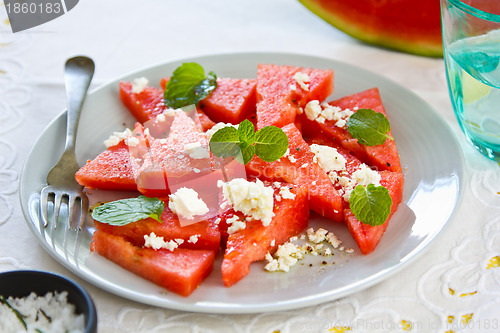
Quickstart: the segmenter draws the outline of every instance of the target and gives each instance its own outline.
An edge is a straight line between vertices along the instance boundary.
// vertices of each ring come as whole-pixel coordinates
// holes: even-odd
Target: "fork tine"
[[[68,205],[68,210],[69,225],[68,227],[74,230],[80,230],[83,224],[84,218],[85,220],[85,215],[86,211],[85,210],[88,205],[88,201],[86,201],[86,197],[79,194],[73,195],[73,194],[69,196]]]
[[[42,221],[43,227],[47,227],[48,223],[48,214],[47,210],[48,202],[49,191],[45,188],[41,191],[40,198],[40,213]]]
[[[63,196],[62,194],[55,191],[54,194],[54,210],[53,215],[54,229],[57,229],[57,226],[59,218],[60,207]]]
[[[88,199],[86,195],[82,195],[81,197],[80,195],[80,209],[81,207],[80,215],[80,219],[78,225],[78,229],[81,230],[86,220],[87,214],[89,208],[89,204]]]

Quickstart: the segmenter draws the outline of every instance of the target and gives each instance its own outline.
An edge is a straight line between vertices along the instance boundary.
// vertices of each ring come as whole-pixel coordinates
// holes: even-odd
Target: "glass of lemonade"
[[[455,113],[462,129],[470,142],[482,153],[493,160],[500,161],[500,0],[441,0],[442,27],[445,63],[450,94]]]

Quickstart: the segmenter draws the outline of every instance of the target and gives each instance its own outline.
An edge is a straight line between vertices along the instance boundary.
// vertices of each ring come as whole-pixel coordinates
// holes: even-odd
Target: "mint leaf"
[[[258,157],[265,161],[270,162],[274,161],[278,159],[284,155],[288,148],[289,141],[287,135],[280,128],[273,126],[266,126],[259,130],[255,134],[255,152]]]
[[[207,97],[217,86],[217,80],[216,76],[212,71],[206,77],[202,66],[196,63],[184,63],[176,69],[165,87],[164,96],[165,106],[173,108],[180,108],[192,104],[198,104],[199,101]]]
[[[357,185],[351,193],[349,200],[350,209],[358,220],[363,223],[373,226],[381,225],[386,221],[390,213],[392,203],[392,199],[387,188],[380,186],[375,186],[374,184],[370,184],[365,187],[361,185]]]
[[[100,222],[110,224],[110,225],[121,226],[147,218],[152,218],[162,223],[160,217],[164,209],[164,202],[157,198],[151,198],[141,195],[140,197],[119,200],[106,203],[93,209],[92,214],[92,218]]]
[[[358,140],[359,143],[369,146],[379,145],[384,143],[388,139],[393,140],[392,136],[387,134],[390,130],[390,125],[388,119],[383,114],[370,109],[360,109],[348,118],[347,128],[352,137]]]
[[[254,125],[248,120],[245,120],[239,124],[238,129],[231,126],[222,128],[215,132],[212,136],[209,145],[211,153],[216,156],[223,157],[235,157],[241,164],[246,164],[256,155],[265,161],[272,162],[282,157],[288,148],[288,138],[284,132],[278,127],[270,126],[265,127],[255,133]]]
[[[211,152],[216,156],[224,158],[229,157],[233,157],[237,156],[240,152],[240,143],[241,143],[238,131],[237,129],[231,126],[227,126],[220,129],[213,134],[209,143],[209,147]]]
[[[247,119],[246,119],[238,125],[238,133],[240,141],[241,142],[249,144],[253,144],[255,141],[255,129],[253,124]]]

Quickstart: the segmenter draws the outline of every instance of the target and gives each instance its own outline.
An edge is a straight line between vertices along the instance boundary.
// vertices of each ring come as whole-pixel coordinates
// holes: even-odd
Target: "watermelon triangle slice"
[[[189,296],[212,271],[215,255],[214,251],[206,250],[202,250],[184,249],[178,248],[173,251],[165,249],[157,250],[135,246],[121,237],[98,230],[93,233],[91,246],[91,250],[96,252],[126,269],[158,285],[182,296]]]
[[[141,92],[137,93],[132,91],[133,84],[127,81],[119,82],[120,97],[123,103],[136,119],[143,124],[161,114],[167,109],[163,101],[163,90],[159,88],[151,86],[146,86]],[[210,129],[215,123],[204,113],[200,110],[197,110],[200,123],[204,131]]]
[[[333,92],[333,70],[315,69],[303,67],[267,64],[259,64],[257,71],[257,128],[261,128],[272,125],[279,127],[295,122],[296,115],[301,113],[301,109],[311,100],[324,100]]]
[[[289,183],[303,186],[308,189],[309,195],[309,203],[310,209],[325,217],[329,218],[340,223],[343,219],[343,212],[342,200],[327,174],[315,161],[314,155],[309,146],[304,140],[300,132],[293,123],[282,128],[288,137],[289,143],[289,155],[274,162],[266,162],[256,156],[245,166],[248,175],[271,181],[284,181]]]
[[[318,133],[323,133],[335,140],[339,141],[342,146],[348,150],[362,161],[381,170],[387,170],[395,172],[401,172],[401,166],[396,144],[394,140],[387,140],[384,144],[373,146],[360,145],[357,140],[352,138],[345,125],[341,127],[336,126],[336,120],[329,120],[327,119],[323,122],[308,119],[306,115],[301,114],[302,130],[305,136],[314,136]],[[361,92],[350,95],[328,103],[343,110],[348,109],[355,112],[359,109],[372,109],[387,116],[378,88],[373,88]]]
[[[390,214],[384,223],[378,226],[370,226],[359,221],[354,215],[349,207],[349,202],[343,197],[344,211],[343,209],[344,220],[348,227],[350,232],[357,244],[363,254],[371,253],[376,247],[380,241],[388,226],[390,219],[402,201],[403,196],[404,176],[401,172],[393,172],[385,170],[381,171],[376,171],[381,175],[380,184],[388,189],[390,195],[392,200],[392,204]],[[306,141],[310,144],[314,144],[325,145],[336,149],[346,160],[346,173],[350,176],[363,165],[363,162],[351,154],[335,140],[328,136],[324,133],[320,133]],[[342,193],[340,184],[336,182],[334,187]]]
[[[130,191],[137,190],[135,179],[136,173],[134,170],[134,159],[140,155],[139,150],[143,149],[147,149],[148,142],[144,136],[144,128],[140,123],[136,123],[132,136],[137,139],[137,144],[132,148],[127,144],[125,139],[121,139],[116,145],[112,145],[92,160],[90,160],[76,172],[75,177],[78,183],[86,187],[107,190],[115,190]]]
[[[304,187],[282,183],[278,186],[284,186],[288,187],[290,192],[294,194],[294,199],[280,198],[279,202],[276,197],[280,190],[275,187],[274,216],[271,222],[268,226],[264,226],[260,221],[247,221],[246,227],[229,235],[227,240],[225,252],[222,264],[222,278],[225,286],[228,287],[238,282],[250,272],[250,264],[256,261],[263,260],[268,252],[274,253],[278,246],[304,231],[308,224],[309,211],[307,195],[307,189]],[[226,221],[236,213],[232,209],[222,216]],[[225,221],[221,221],[221,226],[225,226]]]

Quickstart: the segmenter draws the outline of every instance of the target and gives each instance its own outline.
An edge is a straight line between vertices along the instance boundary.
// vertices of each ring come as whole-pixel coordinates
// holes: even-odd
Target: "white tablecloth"
[[[449,99],[446,84],[443,60],[421,57],[394,52],[365,45],[336,30],[304,8],[298,1],[286,0],[205,1],[201,0],[163,1],[85,0],[62,17],[30,30],[14,34],[10,30],[4,5],[0,8],[0,271],[28,268],[57,272],[76,280],[90,292],[98,309],[100,332],[181,332],[342,332],[349,329],[353,332],[401,332],[406,321],[414,324],[406,330],[412,332],[500,332],[500,171],[499,164],[482,157],[465,140],[457,125]],[[82,54],[92,57],[96,64],[93,87],[133,70],[153,64],[200,55],[243,51],[286,52],[309,54],[343,61],[375,72],[393,80],[424,98],[447,120],[457,136],[466,158],[463,199],[450,223],[424,254],[396,275],[373,287],[333,302],[286,312],[238,315],[186,313],[139,304],[102,291],[67,270],[50,257],[37,243],[22,215],[18,197],[18,183],[23,163],[33,142],[48,124],[65,106],[63,67],[65,60],[73,55]],[[349,323],[343,330],[334,323]]]

